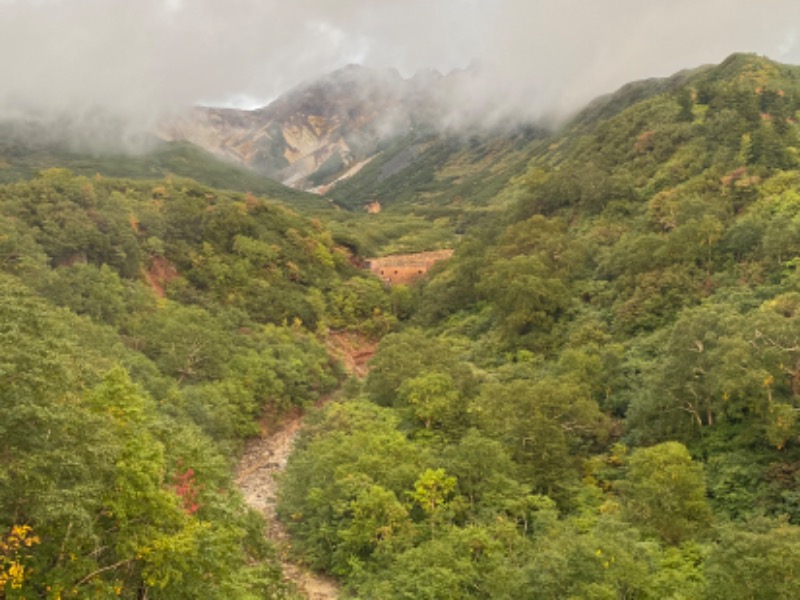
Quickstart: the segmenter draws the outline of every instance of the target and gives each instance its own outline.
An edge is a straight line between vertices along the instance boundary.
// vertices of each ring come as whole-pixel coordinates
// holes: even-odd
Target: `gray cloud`
[[[395,67],[408,77],[417,69],[434,68],[444,72],[479,61],[481,79],[465,90],[464,102],[499,110],[509,106],[535,116],[552,111],[565,112],[632,79],[669,74],[682,68],[720,60],[733,51],[755,51],[786,62],[800,63],[800,4],[793,0],[596,0],[201,0],[0,0],[0,111],[71,111],[90,116],[101,106],[113,114],[133,116],[141,123],[155,119],[162,111],[200,102],[218,104],[264,103],[302,81],[354,62],[380,67]]]

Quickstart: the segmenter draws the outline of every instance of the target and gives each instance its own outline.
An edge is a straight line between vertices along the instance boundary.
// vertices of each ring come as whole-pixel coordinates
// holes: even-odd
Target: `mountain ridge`
[[[189,112],[165,123],[157,132],[165,140],[184,140],[192,142],[219,156],[239,163],[294,187],[308,188],[303,179],[320,170],[339,171],[373,154],[388,133],[410,128],[410,116],[403,106],[406,96],[404,81],[395,70],[378,71],[350,64],[322,78],[300,85],[264,107],[247,111],[207,107],[195,107]]]
[[[474,67],[442,75],[435,71],[421,71],[406,79],[395,70],[349,65],[324,76],[302,84],[263,107],[251,110],[207,107],[197,107],[163,122],[157,133],[163,140],[192,142],[221,157],[244,165],[292,187],[316,191],[340,178],[356,164],[371,159],[398,140],[409,137],[417,139],[436,134],[446,136],[472,135],[474,130],[506,132],[513,128],[496,115],[490,115],[485,100],[477,100],[474,94]]]
[[[422,71],[405,79],[394,69],[376,69],[352,64],[299,85],[263,107],[251,110],[213,107],[196,107],[162,122],[157,133],[164,140],[190,142],[221,158],[246,167],[297,189],[327,194],[342,181],[349,180],[360,168],[389,150],[388,164],[371,184],[357,187],[375,188],[380,181],[409,166],[432,144],[452,144],[454,140],[482,138],[506,141],[527,129],[536,129],[536,137],[555,135],[611,117],[637,102],[658,94],[674,92],[705,77],[718,77],[757,56],[739,53],[732,55],[718,66],[708,65],[684,69],[672,75],[629,82],[615,91],[599,96],[559,123],[532,120],[518,115],[490,116],[492,105],[472,97],[475,67],[442,75],[435,71]],[[346,198],[343,203],[349,207],[364,205],[374,200]],[[343,195],[334,193],[332,197],[338,202]]]

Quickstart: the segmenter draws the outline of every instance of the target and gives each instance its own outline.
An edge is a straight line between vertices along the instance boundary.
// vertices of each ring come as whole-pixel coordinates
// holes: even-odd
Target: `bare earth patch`
[[[285,578],[294,584],[305,597],[311,600],[329,600],[338,598],[338,589],[335,580],[311,571],[303,566],[292,561],[289,552],[291,545],[289,536],[282,524],[277,520],[276,509],[278,485],[275,476],[284,470],[294,442],[302,427],[303,415],[298,411],[287,416],[277,430],[270,431],[264,430],[259,437],[249,441],[238,467],[236,478],[236,482],[249,506],[263,514],[267,523],[267,536],[278,548],[280,560]]]
[[[165,258],[158,256],[151,256],[149,263],[149,268],[141,270],[146,282],[160,299],[165,297],[165,288],[168,283],[178,277],[178,273],[175,267]]]
[[[327,347],[329,354],[340,361],[349,374],[359,378],[365,377],[368,371],[368,363],[376,351],[378,344],[357,333],[344,331],[331,331],[328,336]]]
[[[294,442],[301,430],[303,423],[303,413],[298,409],[285,416],[276,428],[268,425],[274,419],[264,419],[260,436],[248,442],[237,469],[236,482],[249,506],[263,514],[267,523],[267,536],[278,549],[285,578],[294,584],[303,595],[310,600],[332,600],[338,598],[338,585],[333,579],[314,572],[292,560],[290,555],[291,541],[288,533],[277,518],[276,511],[278,488],[276,476],[285,469]],[[331,332],[327,341],[328,350],[332,356],[342,361],[345,368],[353,377],[364,378],[367,373],[369,360],[375,353],[378,344],[356,333],[348,332]]]

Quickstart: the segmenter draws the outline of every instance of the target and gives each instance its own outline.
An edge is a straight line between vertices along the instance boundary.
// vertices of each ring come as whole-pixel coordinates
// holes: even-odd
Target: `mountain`
[[[471,103],[472,70],[462,70],[443,76],[434,71],[421,72],[406,80],[393,70],[378,70],[351,64],[322,78],[301,85],[263,108],[249,111],[220,108],[197,107],[162,124],[158,133],[163,139],[189,141],[223,158],[246,166],[295,188],[325,193],[342,182],[353,178],[373,161],[382,163],[376,179],[379,184],[418,160],[429,158],[432,147],[441,142],[449,147],[448,155],[453,154],[452,139],[467,140],[477,132],[483,135],[487,122]],[[493,138],[517,137],[506,128],[488,131]],[[474,157],[477,162],[487,154],[483,147],[481,157]]]
[[[314,187],[333,175],[340,175],[348,169],[373,155],[384,141],[411,128],[413,106],[407,102],[412,92],[412,82],[402,79],[396,71],[382,71],[351,65],[320,79],[300,86],[263,108],[250,111],[200,107],[163,125],[159,133],[164,139],[190,141],[218,155],[268,175],[288,185],[303,188]]]

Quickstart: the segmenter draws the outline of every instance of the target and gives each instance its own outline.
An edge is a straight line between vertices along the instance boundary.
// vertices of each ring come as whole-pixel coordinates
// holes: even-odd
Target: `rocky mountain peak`
[[[315,80],[300,84],[265,107],[249,111],[231,109],[199,107],[162,125],[158,134],[164,139],[189,141],[221,157],[247,166],[293,187],[310,190],[348,176],[348,171],[374,156],[389,140],[408,134],[419,122],[435,123],[441,113],[445,77],[435,71],[423,71],[406,80],[395,69],[378,69],[351,64]]]

